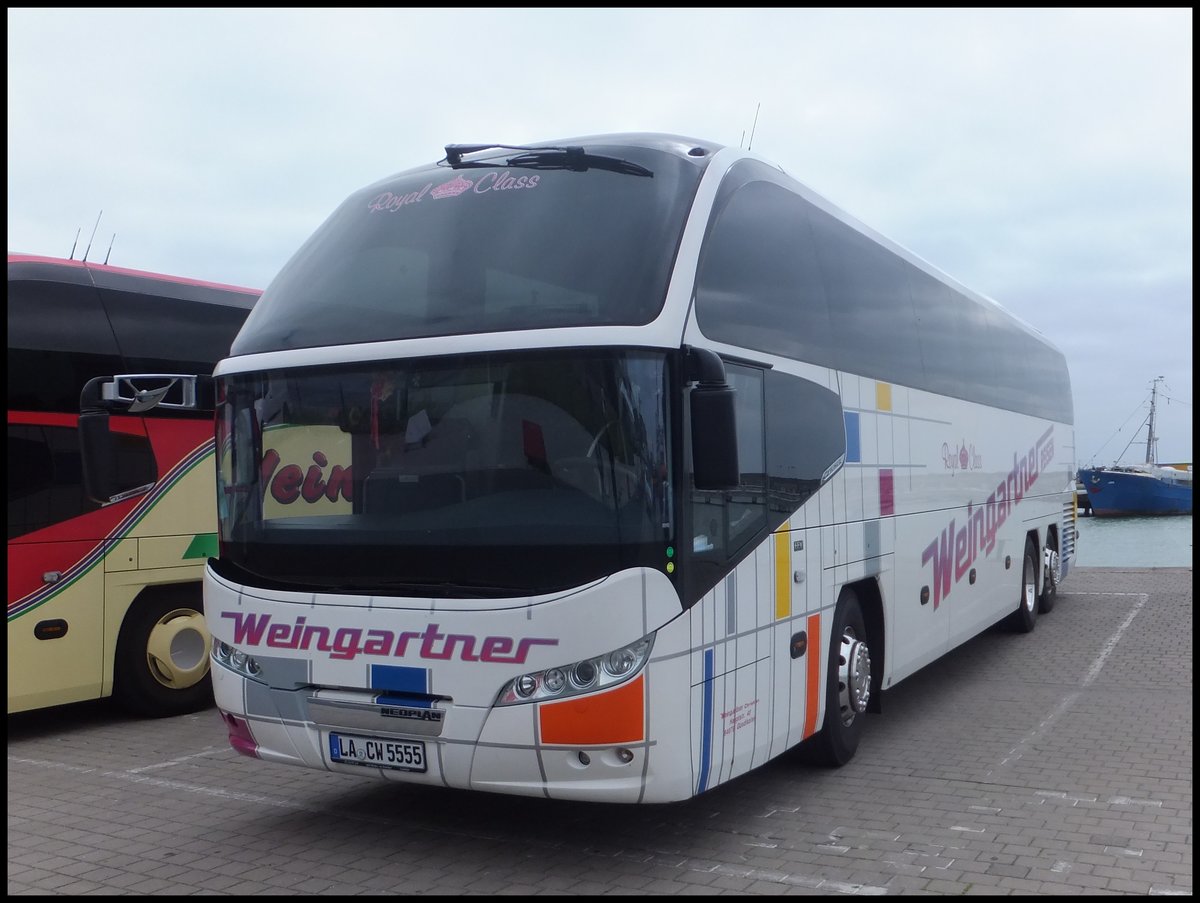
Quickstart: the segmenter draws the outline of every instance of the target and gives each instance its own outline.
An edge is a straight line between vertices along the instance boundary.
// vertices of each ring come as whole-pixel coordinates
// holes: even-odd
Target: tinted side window
[[[116,461],[115,490],[118,494],[134,489],[148,486],[156,482],[158,478],[157,465],[150,442],[144,435],[113,432]]]
[[[723,203],[719,197],[716,216],[709,228],[696,280],[696,311],[699,328],[712,339],[831,367],[837,367],[820,269],[815,256],[805,202],[795,194],[769,181],[752,181],[739,185],[741,178],[731,173],[732,188],[722,187],[729,194]]]
[[[9,425],[7,446],[8,460],[8,539],[13,538],[71,518],[98,508],[84,493],[77,432],[74,428],[21,425]]]
[[[840,352],[841,369],[909,386],[925,385],[925,375],[905,271],[905,262],[869,238],[816,207],[810,207],[811,221],[824,282],[835,343]]]
[[[842,406],[837,394],[815,383],[773,370],[765,371],[725,362],[727,380],[736,392],[735,406],[741,483],[735,491],[690,491],[692,545],[685,590],[687,605],[695,602],[743,559],[769,534],[791,517],[837,470],[845,456],[846,442]]]
[[[752,160],[732,166],[718,192],[697,272],[695,299],[697,323],[706,336],[722,342],[1068,423],[1073,422],[1069,378],[1063,355],[997,308],[951,285],[803,197],[799,185],[781,173]]]
[[[990,308],[986,313],[989,340],[996,363],[996,378],[989,388],[994,404],[1048,418],[1072,422],[1070,386],[1065,364],[1058,354],[1032,337],[1016,323]]]
[[[1035,406],[1031,412],[1045,418],[1073,424],[1073,410],[1070,377],[1063,356],[1045,345],[1026,337],[1025,344],[1027,349],[1023,371],[1030,385],[1029,391],[1033,393],[1031,397],[1027,396],[1027,403]]]
[[[112,322],[120,347],[130,372],[195,373],[211,374],[217,362],[229,355],[230,347],[248,312],[244,307],[101,288],[100,293]]]
[[[845,422],[840,398],[832,391],[807,380],[773,370],[766,373],[766,406],[767,466],[769,501],[771,511],[770,526],[772,531],[796,511],[835,473],[846,452]]]
[[[980,306],[971,301],[967,302],[948,286],[912,265],[905,263],[912,303],[914,307],[919,345],[924,365],[925,382],[921,387],[942,394],[970,398],[968,384],[982,375],[984,361],[978,354],[987,350],[974,347],[973,337],[986,343],[987,333]],[[977,318],[968,323],[969,314],[979,313]],[[992,375],[989,371],[984,381],[991,381]]]
[[[74,427],[10,424],[8,428],[7,453],[8,501],[8,539],[12,539],[99,509],[99,505],[86,496],[82,483],[82,465],[77,431]],[[121,492],[153,483],[157,476],[151,446],[144,436],[115,433],[117,491]]]
[[[8,284],[8,410],[51,411],[78,414],[81,388],[92,377],[124,372],[111,330],[96,293],[90,285],[48,281],[10,280]]]

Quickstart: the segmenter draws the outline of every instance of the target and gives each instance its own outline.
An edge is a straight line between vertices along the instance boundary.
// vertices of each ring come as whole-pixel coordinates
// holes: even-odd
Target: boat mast
[[[1163,381],[1165,377],[1161,376],[1153,379],[1150,411],[1148,422],[1148,435],[1146,445],[1146,453],[1145,464],[1151,464],[1156,463],[1156,458],[1155,415],[1157,385],[1159,381]]]

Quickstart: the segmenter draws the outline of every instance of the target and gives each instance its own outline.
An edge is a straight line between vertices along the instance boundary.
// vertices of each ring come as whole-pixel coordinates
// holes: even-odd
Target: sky
[[[263,289],[304,241],[349,194],[386,176],[442,158],[446,143],[524,143],[615,132],[662,132],[750,148],[839,207],[1035,327],[1066,354],[1074,395],[1076,462],[1143,461],[1151,386],[1158,376],[1158,459],[1192,461],[1193,9],[571,9],[483,8],[341,9],[8,9],[8,246],[9,252],[68,257],[216,282]]]

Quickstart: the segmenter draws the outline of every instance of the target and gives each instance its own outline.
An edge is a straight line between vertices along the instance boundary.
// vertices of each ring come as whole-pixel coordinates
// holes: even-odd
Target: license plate
[[[401,741],[365,736],[332,733],[328,734],[330,757],[333,762],[416,772],[425,772],[427,768],[424,743],[419,741]]]

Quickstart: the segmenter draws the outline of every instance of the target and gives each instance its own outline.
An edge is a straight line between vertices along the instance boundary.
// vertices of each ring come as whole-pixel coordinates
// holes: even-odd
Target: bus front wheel
[[[193,593],[179,587],[140,600],[130,609],[122,626],[114,669],[114,696],[123,707],[135,714],[150,717],[167,717],[196,711],[212,703],[212,694],[209,661],[211,642],[203,617],[198,586]]]
[[[847,589],[843,593],[836,609],[828,660],[824,720],[815,750],[818,760],[829,766],[843,766],[854,756],[861,737],[872,685],[870,650],[866,642],[867,632],[861,605],[854,591]]]

